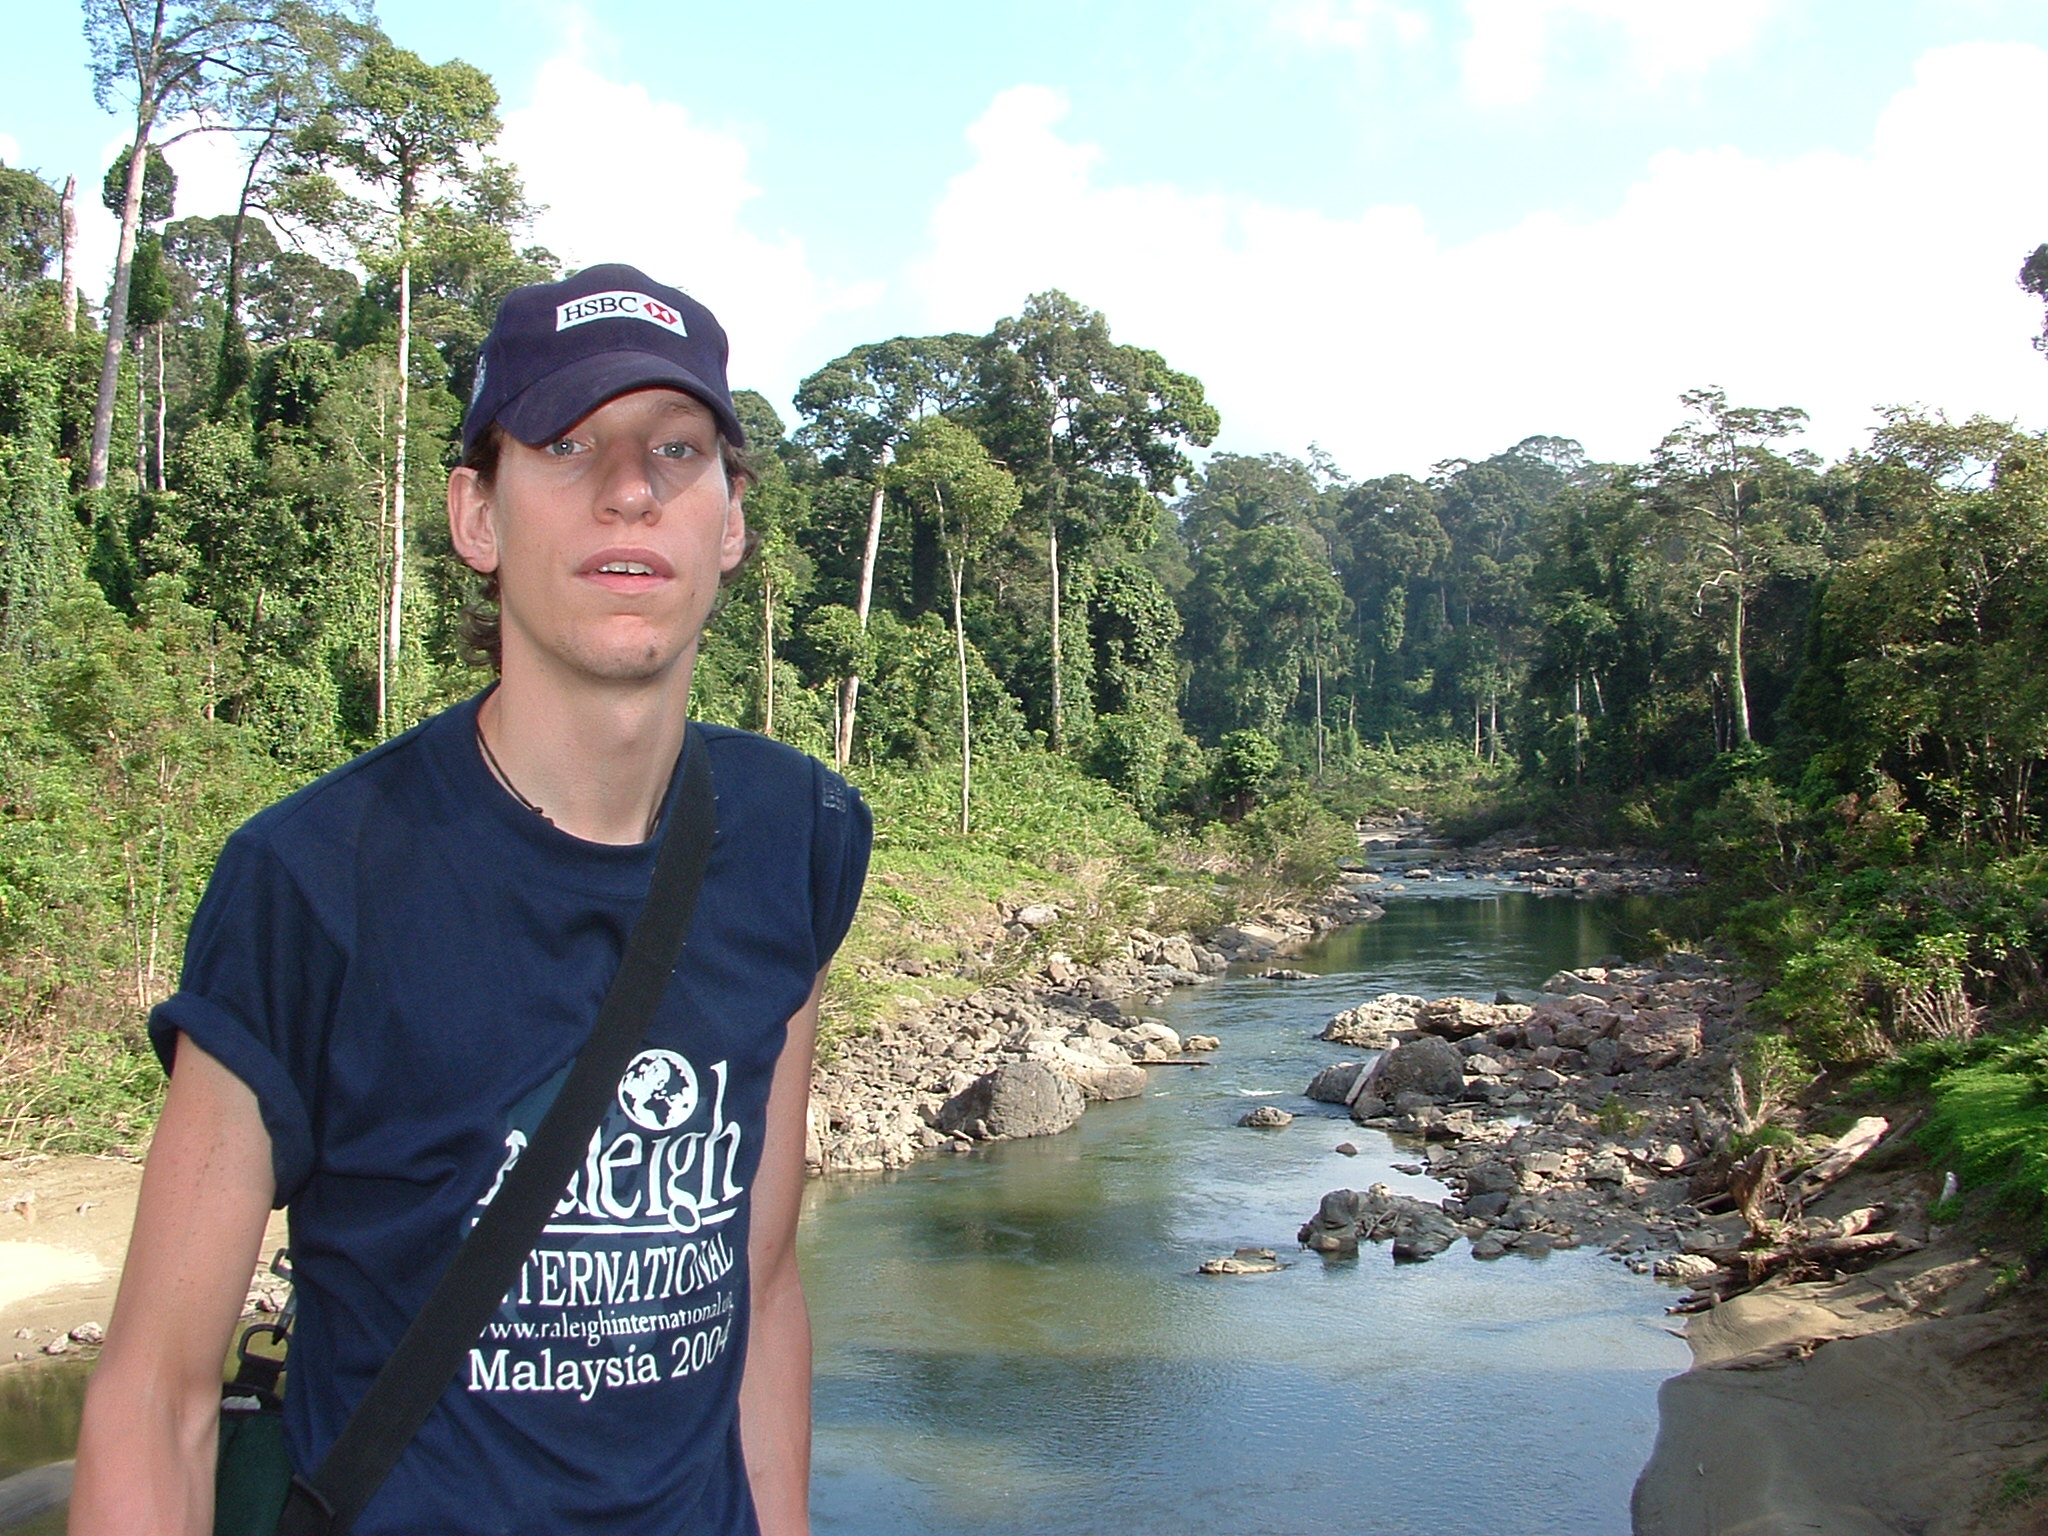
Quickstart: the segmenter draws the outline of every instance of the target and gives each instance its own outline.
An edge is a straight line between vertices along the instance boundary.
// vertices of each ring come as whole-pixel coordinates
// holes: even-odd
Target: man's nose
[[[615,516],[627,521],[650,519],[659,516],[660,502],[653,484],[652,471],[647,454],[636,444],[618,443],[605,450],[601,488],[601,510],[604,515]]]

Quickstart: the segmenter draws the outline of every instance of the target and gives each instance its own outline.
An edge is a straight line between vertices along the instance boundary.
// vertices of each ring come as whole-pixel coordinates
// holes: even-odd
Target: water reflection
[[[89,1368],[82,1361],[14,1365],[0,1370],[0,1478],[72,1456]],[[57,1536],[64,1530],[65,1516],[60,1509],[16,1528],[9,1536]]]

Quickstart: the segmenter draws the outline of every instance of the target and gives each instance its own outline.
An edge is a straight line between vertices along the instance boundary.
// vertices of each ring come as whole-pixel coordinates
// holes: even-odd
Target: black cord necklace
[[[486,737],[479,711],[475,723],[475,734],[481,753],[493,775],[521,806],[553,825],[553,821],[539,805],[527,797],[510,778],[495,756]],[[662,802],[658,799],[651,811],[642,842],[652,838],[661,820]]]

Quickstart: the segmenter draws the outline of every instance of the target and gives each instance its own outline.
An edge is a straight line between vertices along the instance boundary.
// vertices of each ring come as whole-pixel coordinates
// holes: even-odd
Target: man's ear
[[[474,468],[458,467],[450,473],[447,494],[447,507],[451,541],[456,552],[473,570],[487,574],[496,570],[500,557],[491,489]]]
[[[721,547],[721,574],[733,571],[744,559],[747,547],[747,530],[743,507],[746,484],[745,480],[735,480],[730,486],[728,507]]]

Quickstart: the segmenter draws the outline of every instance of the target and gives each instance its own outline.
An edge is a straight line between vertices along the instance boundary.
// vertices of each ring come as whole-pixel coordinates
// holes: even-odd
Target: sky
[[[732,377],[785,410],[799,379],[851,346],[900,334],[982,330],[1054,287],[1106,313],[1115,334],[1200,377],[1224,419],[1219,450],[1303,454],[1314,443],[1356,478],[1487,456],[1536,433],[1575,438],[1598,460],[1641,460],[1682,417],[1681,391],[1719,386],[1735,404],[1802,407],[1812,416],[1803,444],[1830,460],[1865,443],[1879,407],[1906,405],[2048,427],[2048,357],[2033,347],[2043,307],[2015,283],[2021,261],[2048,238],[2048,5],[2031,0],[1013,0],[859,7],[805,0],[711,7],[680,0],[381,0],[377,17],[394,41],[436,63],[459,56],[491,73],[501,94],[500,155],[517,165],[541,214],[532,236],[572,266],[624,259],[710,303],[733,337]],[[10,48],[0,60],[0,160],[92,188],[133,129],[94,104],[78,10],[59,1],[5,0]],[[180,215],[231,210],[238,180],[231,140],[210,134],[174,146]],[[114,223],[88,195],[82,239],[90,272],[111,265]]]

